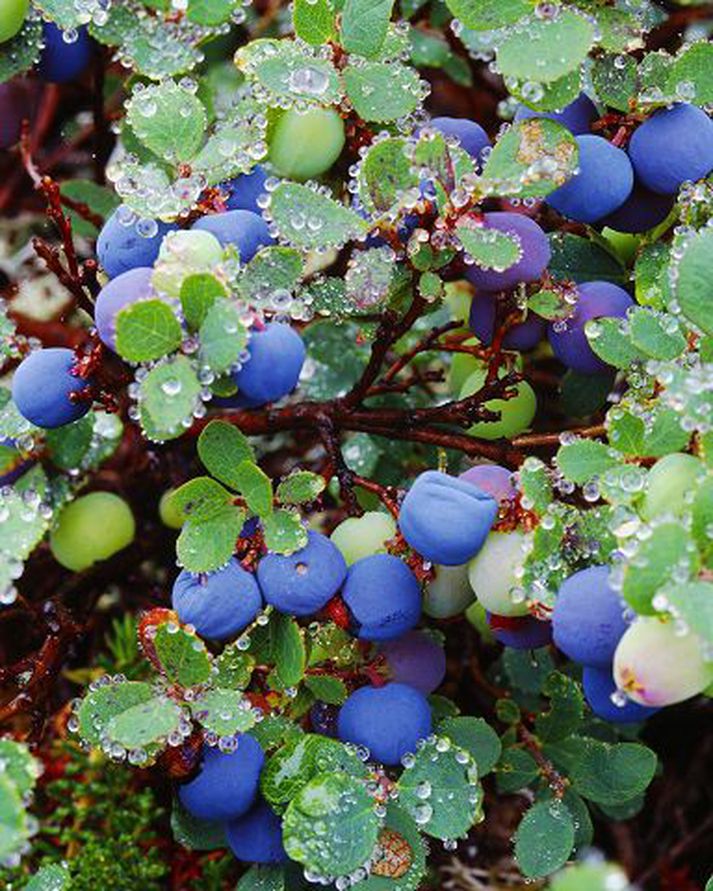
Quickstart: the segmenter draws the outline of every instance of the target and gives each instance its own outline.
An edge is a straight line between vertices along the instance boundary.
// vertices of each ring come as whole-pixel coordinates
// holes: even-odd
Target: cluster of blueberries
[[[152,238],[142,235],[134,218],[126,222],[120,210],[114,212],[102,229],[97,244],[98,259],[110,280],[98,295],[95,305],[95,322],[100,339],[111,350],[116,350],[116,322],[118,313],[131,304],[151,298],[174,299],[178,294],[164,292],[156,285],[153,264],[165,255],[190,258],[192,251],[208,252],[218,261],[227,245],[237,249],[242,263],[248,263],[260,248],[273,243],[267,225],[258,212],[257,198],[264,189],[265,173],[259,166],[253,172],[226,183],[223,188],[228,197],[227,211],[198,219],[189,230],[180,230],[174,225],[160,224]],[[92,379],[77,376],[75,354],[68,348],[48,348],[30,353],[16,370],[13,380],[13,398],[20,414],[38,427],[53,428],[79,420],[91,407]],[[248,348],[249,359],[232,375],[239,393],[218,401],[224,407],[255,408],[280,399],[295,389],[305,358],[305,348],[301,336],[287,323],[272,322],[252,328]]]

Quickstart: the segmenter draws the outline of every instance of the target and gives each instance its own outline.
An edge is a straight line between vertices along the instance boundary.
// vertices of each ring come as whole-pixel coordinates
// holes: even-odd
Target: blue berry
[[[122,219],[126,219],[126,210],[117,209],[107,219],[98,236],[96,248],[99,261],[107,275],[112,279],[136,267],[151,267],[158,256],[162,240],[167,233],[176,229],[175,225],[157,222],[157,232],[149,238],[141,234],[142,224],[135,218],[131,217],[128,225],[123,224]]]
[[[250,211],[256,214],[261,212],[257,202],[259,197],[266,192],[265,184],[268,177],[267,173],[261,165],[257,165],[250,173],[240,175],[221,184],[219,188],[228,194],[226,204],[227,210],[241,210]]]
[[[568,657],[579,664],[604,668],[611,665],[617,645],[627,628],[623,613],[624,609],[619,595],[609,584],[609,566],[595,566],[577,572],[568,578],[560,587],[552,614],[552,625],[554,644]]]
[[[576,136],[579,149],[578,172],[565,184],[547,196],[547,203],[564,216],[577,221],[587,223],[597,222],[620,208],[631,194],[634,182],[633,168],[626,153],[602,137],[593,135]]]
[[[262,596],[254,576],[243,568],[233,557],[224,568],[209,574],[194,575],[184,570],[176,579],[172,593],[172,604],[181,621],[193,625],[200,636],[216,640],[224,640],[234,636],[253,621],[262,606]]]
[[[505,646],[514,649],[526,650],[535,649],[549,645],[552,641],[552,624],[548,621],[542,621],[530,616],[519,616],[509,617],[494,615],[488,612],[487,616],[488,624],[496,640]]]
[[[603,720],[613,723],[629,723],[643,721],[655,714],[660,709],[641,705],[629,698],[623,706],[617,706],[611,698],[617,689],[613,676],[611,666],[601,667],[585,666],[583,670],[582,679],[584,694],[588,704],[596,716]]]
[[[246,814],[227,823],[225,828],[229,845],[236,858],[242,861],[262,864],[281,863],[288,859],[282,843],[282,823],[280,818],[263,800],[259,800]]]
[[[511,289],[521,282],[529,282],[538,279],[546,268],[551,256],[549,242],[545,233],[536,222],[523,214],[508,212],[491,212],[484,214],[485,229],[491,229],[513,236],[519,243],[521,256],[517,262],[503,271],[499,271],[482,269],[474,264],[466,267],[466,278],[479,290],[493,292]]]
[[[411,569],[400,559],[388,554],[374,554],[358,560],[349,568],[342,592],[343,599],[349,609],[356,627],[355,632],[360,639],[374,641],[391,640],[398,637],[415,626],[421,615],[421,592],[419,584]]]
[[[300,616],[312,615],[322,609],[341,587],[347,572],[346,564],[340,551],[325,535],[309,531],[307,546],[290,555],[269,554],[260,561],[257,572],[258,582],[266,601],[280,611],[289,615]]]
[[[607,370],[609,366],[592,351],[585,330],[585,323],[596,318],[616,317],[623,318],[633,304],[633,300],[626,291],[614,284],[603,281],[581,283],[578,287],[578,298],[574,312],[564,323],[552,324],[548,328],[548,337],[555,356],[569,368],[581,374],[598,374]]]
[[[605,225],[618,232],[631,233],[639,233],[646,232],[664,221],[672,209],[675,199],[669,195],[663,195],[653,192],[636,182],[629,198],[615,211],[601,220],[601,224]]]
[[[199,772],[195,778],[179,787],[178,794],[182,805],[195,817],[206,820],[233,820],[243,815],[251,808],[257,797],[260,775],[264,762],[263,750],[254,738],[247,734],[241,734],[236,750],[230,754],[221,752],[218,748],[204,746]]]
[[[68,42],[65,38],[66,32],[59,28],[53,22],[43,22],[43,40],[44,46],[41,52],[37,69],[39,75],[44,81],[52,83],[66,83],[79,77],[88,65],[92,55],[94,45],[85,27],[80,27],[76,32],[76,39]]]
[[[706,176],[713,168],[713,122],[703,110],[682,102],[669,109],[662,109],[656,112],[634,132],[629,145],[629,155],[637,176],[643,185],[655,192],[671,195],[675,194],[684,181],[695,181]]]
[[[492,145],[486,132],[481,125],[468,119],[443,116],[434,118],[428,124],[447,137],[456,137],[459,141],[461,148],[465,151],[474,159],[479,162],[482,160],[482,151]]]
[[[397,683],[390,683],[380,687],[369,686],[360,688],[350,695],[340,710],[338,721],[339,738],[343,741],[366,747],[372,759],[387,765],[397,765],[405,754],[416,751],[418,741],[428,736],[431,732],[432,720],[429,705],[423,694],[408,685]]]
[[[204,217],[193,224],[192,229],[206,231],[215,236],[223,247],[231,245],[237,248],[242,265],[248,263],[261,247],[273,244],[274,240],[270,235],[267,224],[263,218],[257,214],[247,210],[230,210],[225,212]]]
[[[91,407],[91,400],[85,398],[71,399],[72,394],[82,394],[90,385],[90,381],[76,376],[71,372],[75,362],[75,352],[66,348],[49,348],[32,352],[24,359],[15,372],[12,383],[12,397],[21,415],[36,426],[48,429],[59,427],[77,420],[85,415]]]
[[[326,736],[333,738],[337,738],[337,725],[338,707],[318,700],[311,708],[309,714],[311,726],[314,732]]]
[[[515,122],[535,118],[545,118],[559,122],[568,129],[576,136],[589,133],[591,123],[598,117],[597,107],[585,93],[581,94],[560,112],[537,112],[523,105],[518,106],[514,118]]]
[[[492,343],[495,331],[498,300],[497,295],[480,290],[474,297],[472,301],[469,315],[469,327],[478,338],[483,345],[488,346]],[[508,349],[526,351],[534,348],[544,338],[546,331],[546,323],[541,317],[529,311],[526,319],[522,322],[511,326],[502,341],[503,346]]]
[[[430,634],[417,630],[408,632],[397,639],[385,643],[379,648],[386,660],[391,679],[396,682],[410,686],[427,696],[440,686],[446,674],[446,656],[443,648]]]
[[[253,330],[248,345],[249,359],[233,377],[244,400],[248,400],[247,407],[254,407],[275,401],[289,394],[297,385],[306,354],[304,343],[300,335],[288,324],[272,322],[268,324],[261,330]]]
[[[399,528],[408,544],[428,560],[442,565],[458,565],[466,562],[480,550],[496,518],[498,506],[496,501],[476,486],[464,481],[436,471],[427,471],[417,478],[402,504],[399,519]]]
[[[151,281],[153,270],[145,267],[138,267],[120,274],[109,282],[101,291],[97,297],[94,309],[94,318],[99,336],[103,343],[112,350],[116,350],[116,319],[119,312],[125,307],[139,301],[155,297]]]

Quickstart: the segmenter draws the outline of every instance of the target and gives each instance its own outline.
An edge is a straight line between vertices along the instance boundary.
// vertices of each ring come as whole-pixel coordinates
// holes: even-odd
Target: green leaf
[[[348,241],[363,237],[368,230],[368,224],[354,212],[331,198],[304,185],[283,181],[271,194],[269,213],[281,236],[296,247],[308,249],[320,247],[340,247]]]
[[[304,676],[306,664],[306,651],[302,631],[296,621],[291,617],[279,613],[275,613],[270,624],[272,644],[272,652],[276,670],[280,680],[285,687],[293,687],[298,685]]]
[[[170,821],[174,840],[183,847],[193,851],[210,851],[227,847],[227,841],[225,833],[225,823],[217,821],[208,821],[195,817],[182,806],[178,797],[174,795]]]
[[[466,833],[479,817],[482,800],[482,790],[479,784],[476,764],[465,750],[452,745],[445,747],[442,743],[448,737],[442,737],[434,741],[428,741],[416,752],[412,766],[406,766],[398,782],[399,802],[427,835],[442,839],[455,838]]]
[[[457,746],[468,751],[476,763],[479,777],[492,771],[501,756],[502,747],[499,738],[496,733],[484,719],[472,717],[453,717],[444,719],[438,726],[437,731],[439,735],[448,737]]]
[[[565,478],[579,485],[583,485],[594,478],[601,476],[617,462],[610,449],[602,443],[592,440],[580,439],[573,443],[561,446],[556,457],[557,465],[560,471]]]
[[[116,348],[119,355],[127,361],[136,363],[156,360],[174,351],[180,346],[182,339],[181,327],[171,307],[161,299],[149,299],[133,303],[121,309],[117,315],[116,324]]]
[[[677,277],[675,283],[675,295],[680,305],[682,314],[691,322],[707,334],[713,334],[713,229],[706,227],[694,235],[685,245],[682,256],[677,265]]]
[[[323,45],[333,38],[335,30],[335,15],[330,0],[294,0],[293,9],[293,22],[296,35],[309,44],[316,46]]]
[[[267,802],[278,812],[282,812],[303,788],[316,776],[325,773],[340,773],[358,777],[365,777],[367,772],[364,763],[349,749],[340,742],[317,734],[300,734],[285,742],[278,751],[269,758],[261,774],[261,792]]]
[[[4,591],[14,585],[21,564],[30,554],[41,540],[49,526],[51,518],[46,517],[35,507],[29,507],[17,489],[0,487],[0,591]]]
[[[375,815],[374,801],[361,782],[345,774],[321,774],[310,781],[290,802],[283,821],[283,841],[289,857],[321,875],[327,874],[338,875],[350,873],[364,864],[373,852],[379,830],[379,818]]]
[[[231,493],[210,477],[203,476],[192,479],[174,491],[171,496],[171,507],[188,518],[198,520],[210,519],[223,511],[226,506],[231,504],[233,497]]]
[[[589,344],[596,355],[608,364],[618,368],[627,368],[634,362],[643,361],[645,357],[631,342],[627,321],[621,319],[603,317],[588,321],[585,325],[585,331]]]
[[[611,445],[619,451],[626,455],[638,455],[642,452],[645,429],[644,420],[629,412],[617,408],[610,411],[607,416],[607,425],[608,439]]]
[[[713,102],[713,78],[711,74],[713,67],[713,47],[707,41],[699,41],[688,44],[684,43],[684,48],[668,71],[668,78],[665,91],[671,97],[678,98],[702,107]],[[685,87],[685,98],[681,88]]]
[[[120,200],[114,191],[105,186],[100,185],[90,180],[82,179],[74,179],[63,182],[60,187],[61,194],[80,204],[84,204],[93,214],[105,219],[109,217],[113,211],[119,204]],[[71,220],[73,232],[79,236],[91,238],[96,237],[98,230],[94,223],[87,220],[76,211],[65,206],[64,210]]]
[[[235,63],[249,78],[257,82],[259,89],[268,94],[267,101],[272,105],[283,105],[287,102],[299,101],[324,106],[338,104],[343,98],[342,87],[336,70],[331,61],[322,58],[291,41],[268,39],[260,39],[252,41],[238,50],[235,56]]]
[[[637,62],[633,57],[617,54],[597,56],[593,61],[592,70],[592,81],[597,97],[601,103],[623,112],[629,112],[629,100],[636,96],[637,88]]]
[[[534,781],[539,774],[539,769],[537,764],[529,753],[520,748],[510,747],[504,750],[501,758],[496,768],[498,790],[505,794],[516,792],[524,788]]]
[[[42,765],[30,752],[25,744],[9,739],[0,739],[0,775],[8,778],[22,796],[26,796],[31,792],[42,772]]]
[[[543,197],[567,181],[575,171],[578,161],[577,145],[571,133],[561,125],[548,119],[529,119],[513,125],[498,140],[485,165],[483,176],[488,192],[495,195],[516,195],[520,197]]]
[[[691,538],[689,533],[679,522],[664,522],[653,528],[650,536],[639,543],[636,556],[625,564],[622,594],[627,603],[639,614],[654,614],[653,600],[658,590],[672,582],[680,581],[680,572],[687,569],[690,574],[697,568],[698,558],[697,553],[690,553]]]
[[[296,505],[315,501],[325,489],[326,483],[322,476],[308,471],[296,470],[286,477],[279,483],[276,494],[278,500],[283,504]]]
[[[49,864],[40,868],[30,879],[28,883],[24,886],[24,891],[70,891],[71,885],[71,876],[69,870],[65,867],[59,864]]]
[[[213,683],[216,688],[223,690],[246,689],[250,682],[255,665],[255,660],[252,655],[241,650],[235,642],[225,646],[221,654],[214,659],[214,665],[216,672]]]
[[[219,689],[215,688],[206,691],[195,698],[190,704],[191,712],[195,720],[201,724],[207,732],[211,732],[221,737],[234,736],[251,730],[258,722],[250,702],[240,692],[234,689]]]
[[[556,670],[548,678],[542,690],[543,694],[550,698],[550,710],[537,716],[535,724],[537,736],[543,741],[551,741],[563,739],[577,732],[582,723],[584,712],[584,702],[582,693],[576,681]]]
[[[681,416],[674,410],[658,404],[652,411],[653,418],[647,427],[642,448],[642,455],[649,457],[659,457],[677,451],[685,449],[690,439],[690,434],[681,427]]]
[[[528,298],[528,309],[533,312],[550,321],[566,319],[572,312],[572,306],[565,298],[566,291],[563,289],[546,289],[537,292]]]
[[[393,121],[412,113],[419,106],[422,94],[422,85],[417,72],[399,63],[388,63],[371,62],[356,66],[349,66],[342,72],[347,95],[359,117],[366,121],[379,123]]]
[[[236,542],[242,530],[247,513],[236,505],[228,504],[208,519],[195,520],[189,519],[184,523],[176,545],[178,559],[181,566],[191,573],[212,572],[225,566],[233,554]]]
[[[713,643],[713,584],[705,581],[696,581],[678,585],[667,591],[666,596],[669,610],[682,618],[687,626],[707,643]]]
[[[581,80],[582,82],[581,72],[578,68],[549,83],[536,83],[532,81],[521,82],[511,78],[506,79],[506,85],[512,94],[527,106],[537,111],[555,111],[561,109],[577,98],[582,89]],[[533,94],[539,98],[533,98]]]
[[[407,141],[400,137],[391,137],[374,142],[368,149],[359,167],[357,179],[359,190],[358,195],[363,206],[368,212],[380,214],[398,206],[405,192],[418,187],[418,179],[406,154]]]
[[[209,310],[216,301],[227,298],[228,294],[227,290],[221,281],[214,275],[207,273],[199,273],[185,277],[181,286],[180,299],[186,324],[191,331],[197,331],[203,323]]]
[[[635,348],[652,358],[662,360],[673,360],[682,354],[686,348],[686,339],[681,332],[678,320],[673,316],[642,307],[636,307],[630,312],[628,317],[630,338]]]
[[[210,679],[212,663],[204,643],[195,633],[188,631],[185,627],[165,622],[157,627],[153,645],[162,671],[170,682],[185,688],[205,683]]]
[[[279,715],[273,714],[266,717],[256,725],[251,734],[259,743],[265,752],[269,752],[284,744],[290,743],[294,739],[303,736],[303,731],[301,727],[285,715]]]
[[[608,281],[622,285],[628,283],[628,274],[620,260],[593,240],[569,233],[554,232],[548,236],[552,253],[548,269],[553,278],[560,281],[572,280],[576,283],[598,280]]]
[[[240,476],[236,469],[244,461],[254,462],[255,455],[247,437],[235,426],[225,421],[213,420],[205,427],[199,436],[197,448],[200,459],[208,471],[217,479],[234,489],[239,488]]]
[[[228,116],[218,120],[204,145],[192,160],[190,165],[193,171],[204,175],[209,185],[217,185],[242,173],[249,173],[253,168],[256,160],[260,160],[267,151],[265,140],[267,127],[267,122],[260,109],[248,99],[239,96],[235,98]]]
[[[426,870],[426,845],[419,831],[419,827],[403,808],[393,803],[389,803],[387,811],[386,820],[386,829],[399,836],[397,841],[400,852],[404,841],[408,847],[410,855],[410,864],[407,872],[397,878],[393,878],[388,875],[375,875],[373,871],[369,878],[361,884],[362,891],[416,891],[421,887]],[[388,843],[388,837],[383,840]]]
[[[340,27],[342,45],[347,52],[370,58],[378,54],[385,40],[391,15],[394,0],[346,0],[342,9]]]
[[[651,306],[655,309],[663,309],[670,301],[671,287],[668,272],[671,249],[669,243],[659,242],[642,245],[635,261],[634,272],[636,299],[640,305]]]
[[[475,224],[467,217],[457,223],[456,232],[459,240],[467,255],[471,257],[479,268],[501,272],[516,264],[522,258],[522,246],[519,237],[498,230]]]
[[[236,489],[244,498],[251,512],[263,518],[267,517],[273,510],[273,496],[271,479],[251,460],[243,460],[235,468]]]
[[[336,677],[325,675],[308,675],[305,679],[305,684],[313,695],[319,700],[326,703],[334,705],[341,705],[346,700],[348,693],[347,689],[343,681]]]
[[[590,21],[575,12],[560,7],[555,15],[550,18],[529,17],[521,22],[519,26],[510,30],[499,44],[497,56],[498,67],[503,76],[545,83],[554,81],[579,67],[587,56],[594,39],[594,30]]]
[[[224,373],[237,363],[246,346],[248,339],[247,329],[242,321],[242,314],[237,304],[221,299],[208,308],[199,330],[200,344],[200,360],[208,368],[218,374]]]
[[[127,105],[127,120],[137,138],[153,153],[167,162],[177,163],[191,160],[201,146],[207,124],[206,111],[194,92],[167,78],[156,85],[150,85],[139,91],[135,90]]]
[[[692,533],[700,551],[704,564],[709,567],[713,556],[713,537],[709,534],[713,524],[713,477],[709,475],[697,488],[692,507]]]
[[[641,19],[632,11],[610,7],[603,7],[597,6],[596,11],[597,26],[599,33],[596,41],[599,47],[609,52],[622,53],[638,49],[643,46],[642,38],[643,24]],[[630,95],[634,96],[634,90]]]
[[[554,669],[554,663],[547,649],[543,648],[532,651],[523,651],[510,648],[506,648],[503,654],[503,665],[511,684],[518,689],[528,693],[538,694],[542,692],[547,680]]]
[[[457,19],[467,28],[477,31],[489,31],[513,24],[531,12],[532,6],[527,0],[447,0],[447,5],[453,16]]]
[[[16,75],[28,70],[39,60],[42,43],[42,24],[40,20],[33,17],[27,17],[19,32],[11,40],[3,42],[0,54],[0,83],[4,83]]]
[[[0,773],[0,858],[4,860],[22,849],[29,836],[28,828],[22,799],[18,790],[9,778]]]
[[[515,837],[515,854],[519,868],[527,878],[540,878],[548,875],[561,867],[568,859],[573,849],[575,833],[573,818],[568,808],[560,801],[552,800],[537,803],[527,811],[518,827]]]
[[[235,11],[242,7],[242,0],[188,0],[186,15],[191,22],[208,27],[215,27],[224,23],[229,22]]]
[[[271,551],[282,554],[291,554],[306,546],[308,539],[307,531],[303,526],[300,516],[296,511],[285,509],[277,509],[270,514],[262,518],[262,523],[266,547]]]
[[[279,246],[268,246],[260,250],[251,260],[242,272],[238,282],[238,288],[244,299],[255,302],[273,299],[282,291],[293,292],[297,287],[303,275],[303,258],[301,253],[295,249]]]
[[[541,514],[547,509],[553,498],[553,489],[547,467],[543,462],[536,458],[528,457],[523,463],[518,472],[519,478],[518,486],[522,494],[523,507]]]
[[[180,707],[168,697],[159,695],[135,705],[110,718],[106,726],[107,735],[112,743],[116,743],[128,749],[132,749],[162,746],[170,735],[177,732],[181,723],[182,713]]]
[[[645,791],[652,779],[656,768],[656,755],[652,750],[638,743],[622,743],[613,745],[586,738],[580,749],[579,754],[572,767],[570,776],[575,790],[585,798],[602,805],[616,805],[624,802]]]
[[[178,355],[154,367],[141,382],[139,392],[139,405],[141,424],[145,434],[149,439],[159,442],[179,437],[192,422],[194,409],[200,404],[201,385],[191,362],[186,356]]]
[[[52,461],[57,467],[66,470],[80,467],[84,458],[91,446],[94,433],[94,417],[91,413],[75,422],[58,428],[48,430],[46,434],[46,445]]]

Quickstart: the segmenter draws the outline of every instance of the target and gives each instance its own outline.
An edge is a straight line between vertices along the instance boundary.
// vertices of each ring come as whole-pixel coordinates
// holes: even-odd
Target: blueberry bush
[[[311,887],[389,891],[547,886],[554,891],[703,889],[708,879],[711,824],[709,695],[713,694],[713,119],[713,7],[690,0],[159,0],[8,0],[0,5],[0,363],[0,867],[8,890],[138,889],[288,891]]]

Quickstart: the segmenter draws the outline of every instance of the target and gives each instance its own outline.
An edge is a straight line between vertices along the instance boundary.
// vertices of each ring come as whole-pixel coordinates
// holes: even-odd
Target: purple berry
[[[682,103],[667,109],[661,109],[655,113],[634,132],[629,145],[629,155],[637,176],[643,185],[655,192],[667,195],[674,195],[684,181],[695,181],[704,177],[713,169],[713,123],[705,111],[695,106]]]
[[[539,112],[522,105],[518,106],[514,118],[515,122],[535,118],[545,118],[559,122],[566,127],[576,136],[589,133],[591,123],[598,118],[597,108],[590,98],[583,92],[560,112]]]
[[[472,299],[469,317],[469,327],[478,338],[483,345],[488,346],[492,343],[495,331],[498,302],[497,294],[480,291]],[[546,322],[540,317],[530,312],[525,320],[510,327],[502,342],[505,348],[521,351],[526,351],[532,349],[544,338],[546,331]]]
[[[604,668],[610,666],[619,641],[628,627],[624,619],[624,608],[619,595],[609,584],[609,566],[595,566],[577,572],[568,578],[560,587],[552,614],[552,627],[554,643],[568,657],[579,664]]]
[[[116,209],[106,221],[99,234],[96,248],[99,261],[104,270],[111,279],[138,267],[152,267],[158,256],[162,240],[167,233],[175,230],[177,226],[156,221],[156,232],[150,237],[140,234],[145,227],[145,221],[139,221],[131,214],[126,215],[126,209]],[[151,231],[154,226],[148,225],[147,230]],[[121,221],[128,219],[128,225]]]
[[[675,200],[672,196],[658,194],[647,189],[639,183],[635,183],[633,191],[627,200],[615,211],[600,221],[602,225],[606,225],[615,231],[627,233],[639,233],[648,231],[665,220],[673,206]]]
[[[582,679],[584,693],[588,704],[596,716],[605,721],[613,723],[628,723],[644,721],[660,710],[642,705],[628,698],[624,706],[619,706],[611,699],[617,690],[613,676],[611,666],[600,668],[586,665],[583,670]]]
[[[511,471],[499,465],[491,464],[482,464],[470,468],[459,475],[459,479],[474,485],[499,502],[515,499],[516,489],[513,482]]]
[[[346,564],[341,553],[331,540],[322,534],[309,531],[308,536],[308,545],[291,555],[269,554],[260,561],[257,572],[258,582],[266,602],[287,615],[304,616],[312,615],[322,609],[341,587],[347,572]]]
[[[310,708],[310,722],[314,732],[326,736],[333,738],[337,738],[337,727],[338,707],[324,702],[318,701]]]
[[[375,641],[391,640],[398,637],[415,626],[421,615],[421,592],[419,584],[413,572],[401,559],[388,554],[374,554],[358,560],[349,568],[342,592],[342,597],[349,610],[355,626],[355,633],[360,639]]]
[[[239,393],[247,403],[244,407],[254,407],[278,400],[289,394],[297,385],[306,354],[304,343],[300,335],[288,324],[272,322],[268,324],[261,330],[253,330],[248,345],[249,358],[239,371],[234,374],[233,378],[239,389]]]
[[[282,843],[282,821],[272,809],[263,800],[259,800],[249,811],[242,816],[228,822],[225,827],[228,842],[233,853],[238,860],[247,862],[265,864],[285,862],[288,858]]]
[[[343,741],[366,747],[372,759],[387,765],[397,765],[405,754],[416,751],[418,741],[428,736],[431,732],[432,722],[429,705],[422,693],[405,684],[390,683],[380,687],[362,687],[350,695],[340,710],[338,721],[339,738]]]
[[[614,284],[602,281],[594,281],[578,285],[578,300],[573,314],[563,322],[550,324],[548,328],[548,338],[556,357],[570,369],[581,374],[598,374],[608,370],[609,366],[592,351],[585,330],[585,323],[593,319],[610,317],[625,318],[628,308],[633,306],[633,300],[626,291]]]
[[[392,681],[413,687],[425,695],[432,693],[441,685],[446,673],[446,657],[443,648],[428,634],[422,631],[412,630],[397,639],[381,644],[380,651],[386,659]]]
[[[72,350],[65,348],[46,348],[30,353],[16,369],[12,383],[12,396],[18,410],[24,418],[39,427],[50,429],[62,426],[77,420],[87,414],[91,407],[91,400],[86,398],[72,398],[73,394],[80,396],[91,386],[91,381],[77,376],[72,373],[76,357]]]
[[[182,805],[194,816],[200,819],[225,821],[239,818],[251,808],[257,797],[260,775],[264,762],[263,750],[254,738],[247,734],[243,734],[238,737],[237,747],[233,753],[223,753],[217,748],[204,746],[199,772],[193,779],[179,787],[178,794]]]
[[[260,214],[260,209],[257,202],[260,196],[266,192],[265,184],[268,177],[267,173],[261,165],[257,165],[250,173],[240,175],[221,184],[219,188],[229,194],[226,203],[227,210],[242,210]]]
[[[191,624],[201,636],[216,640],[223,640],[233,637],[252,622],[263,605],[260,591],[254,576],[245,570],[233,557],[225,567],[212,573],[195,575],[183,570],[174,583],[172,594],[172,604],[181,622]]]
[[[519,242],[520,250],[520,259],[514,264],[503,271],[481,269],[476,264],[466,267],[466,278],[479,290],[494,292],[511,289],[521,282],[529,282],[538,279],[545,269],[550,259],[551,253],[547,236],[536,222],[523,214],[507,212],[492,212],[484,214],[484,228],[508,234]]]
[[[631,194],[634,182],[633,168],[626,153],[602,137],[593,134],[575,137],[579,148],[578,172],[565,184],[547,196],[547,203],[564,216],[580,222],[591,223],[599,221],[621,207]]]
[[[78,78],[88,65],[92,55],[94,45],[85,27],[81,27],[74,32],[64,31],[51,22],[43,22],[43,38],[44,46],[41,52],[37,70],[40,77],[45,81],[51,83],[65,83]],[[65,39],[69,36],[75,37],[71,40]]]
[[[196,230],[207,231],[216,237],[223,247],[231,245],[237,248],[241,264],[245,264],[249,262],[261,247],[273,244],[274,240],[269,233],[267,224],[263,218],[257,214],[247,210],[230,210],[225,212],[204,217],[193,224],[192,229]]]
[[[498,505],[492,497],[472,484],[436,471],[427,471],[417,478],[402,504],[399,519],[399,529],[409,545],[431,562],[446,565],[458,565],[466,562],[480,550],[497,515]]]
[[[137,302],[156,297],[151,283],[153,270],[145,267],[138,267],[123,273],[112,279],[101,291],[96,299],[94,311],[95,322],[99,336],[103,343],[112,350],[116,350],[116,321],[118,313],[125,307]]]

